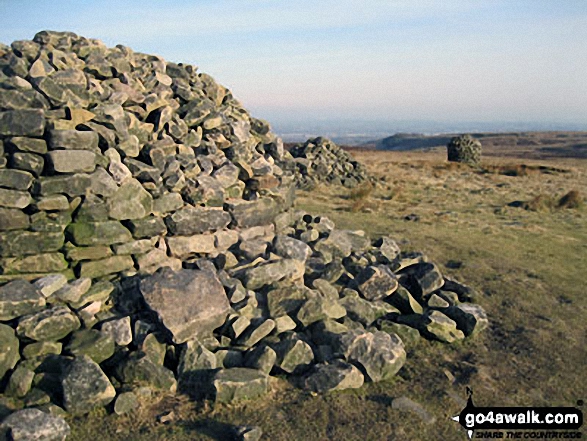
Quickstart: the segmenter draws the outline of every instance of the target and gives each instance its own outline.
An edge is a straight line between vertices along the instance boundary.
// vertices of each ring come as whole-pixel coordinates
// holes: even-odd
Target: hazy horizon
[[[172,6],[153,1],[103,2],[77,2],[70,0],[43,2],[5,0],[0,3],[0,41],[7,44],[20,39],[32,39],[35,33],[44,29],[73,31],[82,36],[101,39],[109,46],[124,44],[137,51],[159,55],[167,60],[194,64],[231,90],[253,115],[268,120],[280,133],[301,124],[333,122],[329,130],[348,121],[363,122],[363,128],[388,122],[390,131],[405,131],[414,126],[428,132],[457,126],[467,131],[475,130],[475,126],[523,128],[569,127],[571,131],[587,127],[587,4],[584,0],[557,2],[542,0],[451,0],[440,2],[420,0],[381,1],[327,0],[322,2],[253,0],[245,2],[234,0],[176,1]]]

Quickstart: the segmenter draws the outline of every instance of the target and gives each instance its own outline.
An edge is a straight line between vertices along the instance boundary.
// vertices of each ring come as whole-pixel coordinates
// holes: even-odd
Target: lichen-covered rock
[[[253,369],[243,368],[232,368],[230,369],[222,369],[215,374],[212,381],[215,401],[221,403],[229,403],[237,401],[257,398],[266,394],[269,389],[268,376],[262,372]]]
[[[70,433],[70,427],[62,417],[49,414],[37,409],[30,408],[17,411],[4,419],[0,425],[0,430],[6,430],[10,440],[17,441],[32,441],[36,440],[51,441],[64,441]]]
[[[46,301],[44,296],[38,291],[34,285],[24,280],[16,280],[0,287],[0,320],[5,321],[42,310],[45,306]]]
[[[360,388],[364,382],[364,378],[359,369],[352,365],[336,359],[332,364],[318,364],[313,369],[303,380],[303,388],[310,391],[318,393],[323,393],[335,390],[339,390]]]
[[[15,334],[14,330],[11,327],[4,324],[0,324],[0,379],[11,369],[13,369],[20,358],[19,347],[19,341]]]
[[[304,275],[304,265],[301,261],[293,259],[282,259],[273,262],[269,262],[247,270],[244,277],[244,284],[249,289],[254,290],[278,281],[285,280],[298,280]]]
[[[295,335],[288,336],[273,347],[277,355],[277,357],[275,365],[285,372],[290,374],[293,373],[297,374],[302,373],[309,368],[314,359],[314,354],[310,345]]]
[[[163,324],[173,335],[174,343],[180,343],[212,331],[223,323],[230,310],[229,302],[223,287],[215,275],[205,271],[183,269],[175,272],[165,268],[155,274],[141,281],[140,290],[148,306],[159,315]]]
[[[140,355],[129,358],[120,369],[120,376],[122,381],[126,384],[147,386],[174,393],[177,389],[177,382],[174,376],[173,372],[163,366],[153,362],[152,359],[145,355]]]
[[[86,355],[98,364],[109,358],[114,354],[115,348],[114,341],[112,337],[94,329],[83,329],[73,333],[68,343],[65,347],[65,351],[79,358],[82,355]]]
[[[80,328],[81,324],[78,318],[69,308],[62,306],[55,306],[34,314],[25,316],[20,319],[18,324],[17,331],[18,335],[27,337],[37,341],[56,341],[65,337],[74,331]]]
[[[480,163],[482,146],[480,141],[467,134],[463,135],[452,138],[447,147],[447,151],[448,161],[466,163],[472,165],[477,165]]]
[[[62,382],[64,406],[67,411],[74,415],[83,415],[93,410],[94,408],[107,405],[114,399],[116,392],[109,380],[98,364],[89,357],[85,355],[72,361],[64,374]]]
[[[459,340],[462,340],[465,336],[463,332],[457,328],[457,323],[439,311],[433,311],[429,312],[423,316],[423,319],[420,325],[420,329],[425,333],[435,339],[448,343],[452,343]]]
[[[402,341],[395,335],[379,331],[371,332],[367,332],[356,329],[340,335],[338,340],[337,351],[344,355],[345,359],[350,362],[359,364],[367,374],[371,380],[375,382],[392,378],[402,367],[406,359],[406,353]]]

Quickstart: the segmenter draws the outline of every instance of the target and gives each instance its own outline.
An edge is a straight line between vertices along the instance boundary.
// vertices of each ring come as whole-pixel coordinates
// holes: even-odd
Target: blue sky
[[[587,0],[404,0],[394,1],[372,0],[266,0],[140,1],[0,0],[0,41],[7,44],[20,39],[30,39],[41,29],[70,30],[87,37],[98,38],[110,46],[120,43],[142,52],[162,55],[166,60],[193,63],[227,87],[255,114],[269,120],[306,119],[424,120],[454,122],[472,121],[489,122],[495,121],[587,124]]]

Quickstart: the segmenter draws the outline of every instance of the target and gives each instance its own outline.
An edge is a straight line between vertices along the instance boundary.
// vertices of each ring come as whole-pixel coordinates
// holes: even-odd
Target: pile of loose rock
[[[453,137],[447,146],[447,157],[448,161],[465,163],[471,165],[478,165],[481,160],[481,156],[482,146],[480,141],[468,134],[457,136],[458,137]]]
[[[438,267],[419,254],[404,254],[390,237],[371,241],[362,232],[337,230],[331,220],[293,210],[293,171],[296,166],[266,122],[252,118],[227,90],[191,66],[168,63],[158,57],[135,53],[125,47],[108,48],[98,42],[71,33],[41,32],[30,40],[0,47],[0,163],[0,392],[0,414],[11,414],[0,426],[14,434],[51,430],[65,437],[69,429],[59,414],[82,415],[107,404],[118,414],[131,412],[153,391],[180,392],[224,402],[261,396],[269,390],[269,375],[292,375],[303,388],[316,392],[359,387],[366,381],[389,380],[403,365],[408,347],[422,336],[450,343],[474,334],[488,325],[484,310],[471,302],[471,289],[442,276]]]
[[[370,178],[365,167],[360,163],[354,160],[351,155],[327,138],[319,137],[314,139],[309,139],[303,144],[296,145],[290,150],[295,162],[295,175],[297,187],[303,189],[311,189],[315,184],[320,182],[332,185],[341,185],[351,189]]]

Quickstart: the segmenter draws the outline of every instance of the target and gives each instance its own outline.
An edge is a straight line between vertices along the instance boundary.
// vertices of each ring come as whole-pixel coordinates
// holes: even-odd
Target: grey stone
[[[18,110],[0,111],[0,135],[7,136],[26,136],[39,137],[43,135],[45,124],[45,116],[44,111],[39,109],[35,110],[27,110],[22,109]]]
[[[238,426],[235,430],[235,441],[258,441],[262,438],[263,433],[262,429],[258,426]]]
[[[35,377],[35,372],[23,366],[24,365],[19,365],[13,372],[10,377],[5,392],[6,395],[22,398],[30,391],[34,377]]]
[[[33,182],[34,177],[29,173],[25,171],[8,169],[0,169],[0,187],[2,187],[17,190],[28,190]]]
[[[21,209],[26,207],[33,202],[32,198],[28,192],[24,191],[11,190],[2,188],[0,188],[0,207],[15,208]]]
[[[45,297],[49,297],[67,284],[67,278],[62,274],[53,274],[41,278],[35,281],[34,284],[35,288]]]
[[[52,415],[45,413],[38,409],[30,408],[17,411],[4,419],[0,425],[0,430],[6,430],[12,441],[33,441],[37,440],[48,441],[65,441],[66,437],[70,434],[70,428],[68,424],[62,417]]]
[[[39,139],[23,137],[14,137],[9,140],[10,145],[18,151],[35,153],[39,154],[43,154],[47,153],[47,144],[44,139]]]
[[[433,338],[448,343],[452,343],[459,340],[462,340],[465,336],[463,332],[457,328],[457,323],[439,311],[434,310],[429,312],[423,316],[423,321],[421,325],[421,331],[425,333],[428,337]]]
[[[250,347],[255,345],[273,331],[275,327],[275,323],[272,319],[268,319],[258,324],[252,324],[242,336],[238,340],[238,344],[246,347]]]
[[[107,245],[128,242],[132,240],[132,234],[120,222],[114,221],[107,221],[105,222],[97,222],[73,223],[68,226],[67,231],[71,235],[73,243],[78,246],[84,246]]]
[[[292,259],[283,259],[272,262],[269,262],[246,270],[244,277],[244,284],[248,289],[255,290],[271,283],[283,280],[289,280],[294,281],[302,278],[304,273],[304,264],[300,261]]]
[[[274,250],[276,254],[284,258],[289,258],[305,262],[312,253],[312,249],[305,243],[301,241],[291,237],[283,235],[277,235],[274,241]]]
[[[49,195],[51,196],[44,197],[37,201],[36,206],[38,210],[49,211],[57,211],[61,210],[64,211],[69,210],[69,202],[67,198],[63,195]]]
[[[41,253],[58,251],[63,246],[64,238],[63,233],[46,232],[46,233],[23,231],[12,231],[9,233],[0,233],[0,256],[7,257],[30,255]]]
[[[0,288],[0,320],[5,321],[42,310],[45,306],[46,301],[42,294],[38,291],[34,285],[24,280],[14,280]]]
[[[275,365],[284,371],[289,374],[300,374],[307,370],[310,366],[314,359],[314,355],[312,349],[309,344],[294,335],[283,340],[274,347],[277,357]]]
[[[121,369],[121,379],[126,384],[137,386],[147,386],[174,393],[177,389],[177,382],[172,371],[159,364],[155,363],[151,358],[143,354],[129,358],[124,364]]]
[[[0,261],[0,264],[5,274],[16,273],[44,273],[59,272],[67,269],[68,265],[61,253],[46,253],[37,255],[25,256],[21,258],[9,258]]]
[[[261,198],[255,201],[233,200],[227,202],[227,208],[237,226],[244,228],[268,224],[272,222],[279,210],[277,203],[272,198]]]
[[[166,193],[158,198],[153,200],[152,212],[157,215],[161,215],[178,210],[184,206],[184,202],[180,194],[176,193]]]
[[[454,320],[457,324],[458,329],[462,330],[465,336],[475,335],[488,327],[489,323],[486,313],[480,305],[467,303],[463,303],[447,308],[444,312],[448,317]]]
[[[59,290],[54,293],[55,297],[65,302],[70,302],[74,303],[78,301],[90,288],[92,283],[90,278],[83,277],[75,280],[59,289]]]
[[[65,346],[65,350],[76,357],[86,355],[98,364],[109,358],[114,354],[115,348],[114,341],[112,337],[94,329],[82,329],[74,332],[70,338],[69,343]]]
[[[214,274],[204,271],[182,269],[176,272],[167,269],[163,269],[155,274],[142,280],[140,284],[140,290],[147,304],[152,310],[157,312],[164,325],[172,334],[174,343],[181,343],[195,337],[209,332],[223,324],[230,309],[229,301],[221,284]]]
[[[198,234],[190,236],[174,236],[165,238],[172,256],[184,259],[195,254],[209,254],[215,251],[214,242],[215,244],[215,239],[213,235],[209,234]]]
[[[0,231],[7,231],[12,230],[27,229],[30,224],[29,216],[20,210],[16,209],[9,209],[0,207]]]
[[[91,185],[91,176],[87,174],[75,174],[71,175],[50,177],[41,177],[38,181],[38,192],[41,196],[45,196],[55,194],[63,194],[72,197],[85,195],[86,191]]]
[[[186,342],[181,354],[177,371],[179,376],[180,382],[188,382],[202,370],[207,370],[216,369],[217,365],[217,360],[215,355],[209,350],[198,340],[190,340]]]
[[[388,300],[392,305],[396,307],[404,314],[423,314],[423,308],[420,304],[411,294],[405,287],[399,286],[393,295],[388,298]]]
[[[2,379],[7,372],[15,367],[20,358],[19,349],[19,341],[15,334],[14,330],[10,326],[0,323],[0,379]]]
[[[130,317],[126,317],[120,318],[101,323],[101,332],[111,337],[117,345],[121,346],[125,346],[129,345],[132,341],[132,333]]]
[[[44,158],[38,154],[17,152],[13,153],[9,164],[11,168],[23,170],[31,172],[34,176],[40,176],[45,164]]]
[[[40,341],[42,342],[37,342],[26,345],[22,350],[22,354],[25,359],[33,359],[44,356],[49,355],[60,355],[62,351],[62,343],[58,342],[46,341]]]
[[[110,403],[115,398],[116,394],[115,389],[99,365],[85,355],[72,361],[64,374],[62,382],[64,405],[66,410],[73,415],[83,415],[88,413],[97,407],[104,406]]]
[[[369,266],[361,272],[358,278],[358,289],[364,298],[371,301],[382,299],[394,293],[394,291],[398,288],[399,284],[394,274],[385,266]]]
[[[410,278],[410,290],[416,297],[416,298],[428,295],[444,286],[444,280],[440,271],[436,265],[432,263],[423,262],[411,266],[402,271],[402,273],[408,274]]]
[[[380,331],[376,331],[372,333],[356,329],[340,335],[337,348],[340,353],[342,353],[347,361],[361,365],[364,370],[372,381],[377,382],[383,380],[387,380],[393,377],[403,365],[406,359],[406,353],[402,341],[394,334],[389,334]]]
[[[118,415],[124,415],[129,413],[133,411],[138,408],[140,404],[138,399],[135,393],[131,392],[123,392],[117,396],[114,406],[114,412]]]
[[[164,222],[161,218],[157,217],[147,217],[143,219],[132,220],[128,224],[134,238],[137,239],[149,238],[162,235],[167,232],[167,230]]]
[[[83,262],[80,265],[80,277],[86,277],[91,279],[105,276],[111,274],[119,273],[134,268],[134,261],[131,256],[125,255],[114,256],[99,260]]]
[[[313,369],[303,380],[303,388],[312,392],[319,393],[323,393],[335,390],[355,389],[361,387],[364,382],[364,378],[359,369],[352,365],[336,359],[332,364],[318,364]]]
[[[110,174],[102,167],[98,166],[94,172],[89,176],[90,182],[90,188],[92,193],[99,196],[110,197],[118,190],[118,186]]]
[[[27,337],[36,341],[56,341],[62,339],[81,326],[80,322],[76,315],[68,308],[63,306],[55,306],[34,314],[22,317],[19,321],[17,329],[18,335]]]
[[[259,345],[246,353],[244,362],[246,367],[258,370],[267,374],[269,374],[275,364],[277,359],[277,355],[275,351],[270,347],[265,345]]]
[[[418,330],[405,324],[396,323],[385,320],[378,324],[381,331],[391,334],[395,334],[400,337],[405,346],[410,346],[415,345],[420,339],[420,334]]]
[[[142,186],[136,179],[129,179],[121,185],[121,186],[112,196],[108,201],[109,215],[111,218],[119,220],[142,219],[151,213],[152,205],[152,197]]]
[[[230,369],[222,369],[215,374],[212,381],[212,384],[215,395],[215,401],[219,403],[230,403],[238,401],[257,398],[264,395],[269,391],[268,376],[260,371],[246,368],[234,368]]]
[[[175,235],[189,236],[190,235],[203,233],[208,231],[221,229],[226,227],[230,223],[231,219],[229,214],[220,208],[196,207],[186,207],[177,211],[172,215],[166,218],[166,223],[169,231]]]
[[[81,172],[92,172],[95,170],[97,158],[94,152],[83,150],[56,150],[48,153],[47,157],[52,170],[57,173],[67,173],[71,174]]]

